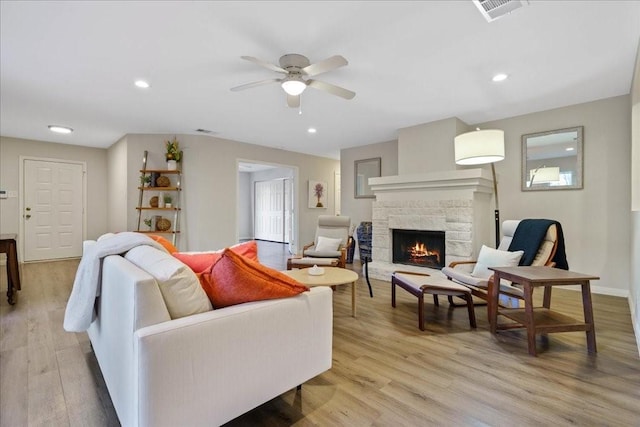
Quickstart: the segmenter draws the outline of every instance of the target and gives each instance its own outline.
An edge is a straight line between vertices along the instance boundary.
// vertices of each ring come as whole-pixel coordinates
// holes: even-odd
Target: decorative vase
[[[177,170],[177,161],[175,160],[167,160],[167,169],[170,170]]]
[[[158,203],[158,208],[163,208],[165,207],[164,194],[165,193],[160,193]]]

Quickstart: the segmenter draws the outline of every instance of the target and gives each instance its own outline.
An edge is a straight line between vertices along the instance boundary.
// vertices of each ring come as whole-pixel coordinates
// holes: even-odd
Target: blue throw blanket
[[[545,219],[524,219],[518,225],[514,233],[514,235],[508,250],[513,251],[523,250],[524,254],[520,261],[520,265],[528,266],[533,262],[540,246],[542,243],[549,227],[554,224],[556,225],[557,235],[557,247],[556,252],[552,260],[555,264],[556,268],[567,270],[569,269],[566,257],[564,239],[561,224],[557,221]]]

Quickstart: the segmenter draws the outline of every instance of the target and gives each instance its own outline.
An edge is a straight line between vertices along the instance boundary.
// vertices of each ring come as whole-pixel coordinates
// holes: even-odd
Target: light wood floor
[[[488,331],[485,307],[477,307],[478,330],[470,330],[465,308],[449,309],[444,300],[438,309],[429,301],[426,308],[427,331],[418,330],[416,299],[399,288],[397,309],[390,306],[390,287],[387,282],[373,281],[374,298],[369,298],[366,284],[362,279],[358,284],[358,318],[351,318],[349,287],[341,287],[334,293],[334,344],[332,369],[304,384],[301,392],[289,391],[231,422],[228,426],[390,426],[527,425],[640,426],[640,364],[626,299],[594,294],[598,355],[587,355],[585,333],[550,334],[546,343],[539,339],[539,358],[530,357],[527,352],[525,334],[520,331],[505,332],[494,338]],[[63,315],[78,261],[61,261],[50,263],[27,264],[22,267],[23,288],[14,307],[6,303],[6,278],[3,271],[0,278],[0,426],[117,426],[118,421],[86,334],[65,333],[62,327]],[[570,315],[581,316],[580,293],[554,289],[553,306]]]

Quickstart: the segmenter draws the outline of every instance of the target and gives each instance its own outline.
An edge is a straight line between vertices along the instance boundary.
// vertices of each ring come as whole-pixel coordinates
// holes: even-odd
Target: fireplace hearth
[[[445,264],[445,231],[443,231],[392,229],[392,260],[394,264],[401,264],[418,266],[438,269],[442,269]]]

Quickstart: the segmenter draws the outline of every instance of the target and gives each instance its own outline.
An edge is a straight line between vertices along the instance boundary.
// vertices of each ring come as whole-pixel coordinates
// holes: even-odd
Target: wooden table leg
[[[418,296],[418,325],[420,330],[423,331],[425,330],[424,323],[424,295],[422,292],[422,294]]]
[[[533,295],[533,287],[528,283],[523,283],[524,298],[525,304],[525,318],[527,333],[528,344],[528,348],[529,354],[533,356],[537,356],[536,348],[535,329],[534,310],[532,293]]]
[[[546,286],[544,287],[543,300],[543,307],[550,310],[552,286]]]
[[[593,316],[591,295],[590,290],[590,283],[591,282],[587,281],[581,285],[582,291],[583,307],[585,323],[590,326],[586,332],[587,344],[589,354],[590,353],[597,353],[595,330],[595,325]]]
[[[488,291],[489,295],[487,307],[488,314],[490,326],[490,331],[493,335],[497,333],[497,320],[499,297],[499,291],[500,275],[498,272],[494,272],[493,281],[489,280]]]
[[[15,239],[7,239],[2,241],[2,251],[6,253],[7,292],[7,299],[9,304],[13,306],[16,302],[17,296],[17,291],[21,289],[19,273],[19,266],[17,258],[17,244]]]
[[[352,317],[356,318],[356,282],[352,282]]]
[[[396,308],[396,286],[395,277],[392,277],[391,286],[391,299],[392,307]]]

